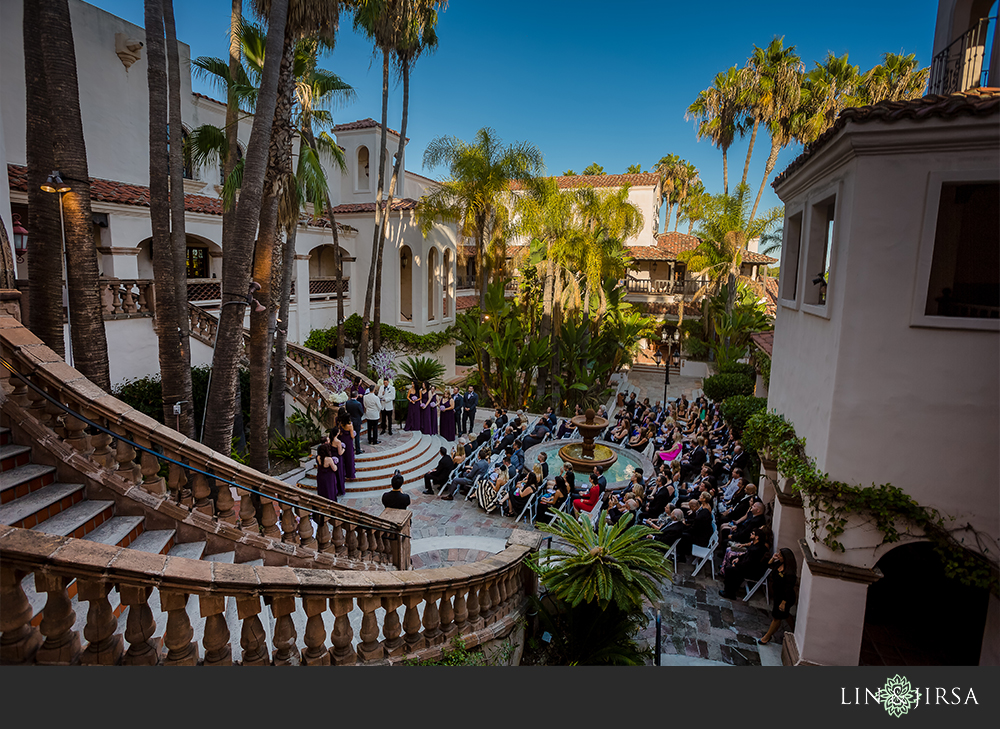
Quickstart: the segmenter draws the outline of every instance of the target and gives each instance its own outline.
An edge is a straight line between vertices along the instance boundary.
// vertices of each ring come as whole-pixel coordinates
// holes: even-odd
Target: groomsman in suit
[[[478,394],[474,391],[473,386],[470,385],[464,397],[464,408],[462,417],[463,431],[467,433],[474,432],[476,412],[479,400]]]
[[[464,397],[461,391],[456,388],[454,396],[454,410],[457,432],[455,433],[459,436],[465,435],[466,431],[464,427],[464,411],[465,407],[464,402]]]

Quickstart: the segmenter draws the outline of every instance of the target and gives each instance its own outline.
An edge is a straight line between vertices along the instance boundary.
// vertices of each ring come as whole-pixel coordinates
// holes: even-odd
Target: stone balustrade
[[[329,501],[238,463],[156,421],[110,395],[76,371],[12,317],[0,315],[0,355],[38,390],[0,366],[0,404],[9,424],[49,451],[60,468],[75,470],[135,505],[262,551],[282,548],[290,562],[345,569],[409,569],[409,511],[387,510],[380,518]],[[322,532],[330,538],[321,544],[311,535],[311,518],[322,522]],[[258,524],[250,494],[258,495],[263,516]],[[297,524],[282,535],[277,512],[287,512],[282,525]],[[73,413],[77,413],[114,434],[89,426]],[[241,495],[238,515],[232,493],[233,485]],[[67,407],[68,412],[46,398],[45,394]],[[161,475],[163,465],[167,466],[167,476]]]
[[[240,640],[242,665],[323,665],[392,664],[408,657],[435,658],[454,636],[462,636],[467,649],[509,634],[526,613],[527,599],[536,592],[537,578],[525,561],[540,546],[540,534],[514,530],[504,552],[472,564],[409,573],[329,571],[235,564],[213,570],[213,563],[148,553],[0,525],[0,661],[4,664],[68,665],[233,665],[232,641]],[[48,593],[40,628],[31,626],[32,611],[20,582],[33,572],[37,591]],[[80,600],[90,603],[82,638],[76,630],[66,587],[75,579]],[[125,630],[120,634],[107,596],[114,589],[128,608]],[[235,635],[225,617],[227,600],[235,600],[240,636]],[[268,645],[260,614],[270,608],[274,622],[272,645]],[[186,608],[193,597],[204,620],[197,633]],[[299,611],[306,617],[302,651],[292,616]],[[362,614],[357,641],[349,615],[358,609]],[[332,612],[334,627],[328,638],[323,617]],[[165,619],[162,647],[152,637]],[[160,616],[154,615],[150,598],[157,592]]]
[[[103,319],[108,320],[142,317],[152,317],[155,312],[155,285],[152,279],[129,279],[109,278],[101,277],[100,282],[103,311]]]
[[[336,360],[326,355],[293,343],[287,343],[287,354],[288,358],[298,363],[317,379],[321,382],[329,378],[330,370],[334,365],[343,365]],[[375,386],[376,383],[359,371],[345,365],[345,371],[349,376],[361,378],[362,383],[369,387]]]

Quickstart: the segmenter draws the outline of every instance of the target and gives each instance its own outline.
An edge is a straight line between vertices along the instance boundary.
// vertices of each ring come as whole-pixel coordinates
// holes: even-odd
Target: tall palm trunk
[[[403,100],[399,145],[388,191],[385,212],[379,236],[375,290],[373,346],[373,351],[379,351],[381,347],[381,300],[383,257],[384,248],[391,217],[392,205],[397,184],[403,163],[403,155],[406,144],[408,117],[409,87],[409,64],[403,61],[402,70]]]
[[[42,53],[47,75],[47,89],[52,117],[49,121],[55,167],[70,184],[71,190],[62,196],[67,255],[67,278],[74,366],[98,386],[110,391],[110,377],[106,335],[104,326],[97,253],[94,241],[87,156],[80,110],[75,48],[67,0],[52,0],[41,5]]]
[[[29,315],[25,324],[51,349],[61,356],[65,356],[63,316],[63,266],[62,235],[58,195],[45,192],[39,189],[55,166],[49,128],[52,117],[49,106],[45,63],[42,56],[41,23],[41,3],[24,3],[23,24],[23,39],[26,92],[26,159],[28,170],[28,211],[27,228],[30,232],[30,252],[28,256],[28,275],[30,283],[27,309]]]
[[[562,361],[560,341],[561,335],[563,289],[562,276],[557,273],[553,285],[552,337],[551,360],[553,386],[552,391],[552,406],[556,412],[561,412],[562,400],[562,390],[558,380],[562,375]]]
[[[383,76],[381,130],[380,150],[378,160],[378,173],[377,192],[375,200],[375,222],[373,236],[372,256],[362,320],[362,327],[357,360],[358,369],[363,373],[367,370],[369,353],[370,325],[378,260],[379,239],[383,217],[383,209],[382,198],[384,186],[385,159],[387,151],[387,126],[389,82],[389,58],[388,49],[382,49],[383,59]],[[389,211],[385,208],[386,217]]]
[[[285,399],[284,395],[287,366],[287,335],[292,277],[293,273],[296,238],[298,225],[296,220],[287,228],[282,261],[283,272],[279,297],[279,311],[274,336],[274,346],[271,365],[272,375],[272,384],[269,419],[271,430],[286,436]],[[308,288],[304,293],[308,296]],[[299,289],[303,288],[300,281]]]
[[[177,425],[180,432],[188,437],[194,438],[194,411],[189,332],[190,320],[187,304],[186,244],[183,175],[184,159],[181,114],[180,66],[172,0],[162,0],[164,28],[166,36],[168,111],[170,142],[170,243],[174,272],[174,293],[173,320],[162,319],[165,328],[176,331],[176,356],[166,369],[161,361],[161,374],[164,408],[170,403],[182,402],[181,415],[164,421]]]
[[[766,164],[764,176],[752,209],[745,229],[749,229],[753,221],[765,186],[769,177],[775,166],[778,154],[782,146],[779,141],[773,134],[770,153]]]
[[[539,338],[549,341],[549,351],[551,352],[554,345],[552,338],[552,322],[555,264],[550,258],[546,262],[542,285],[543,310],[539,330]],[[549,363],[538,368],[536,387],[536,398],[540,403],[546,391],[549,374]]]
[[[268,450],[269,433],[268,412],[271,355],[272,347],[270,323],[273,309],[272,295],[273,267],[275,247],[281,244],[278,222],[279,197],[281,188],[292,172],[291,153],[291,117],[294,90],[293,71],[295,40],[286,32],[279,74],[277,97],[269,146],[268,159],[253,266],[254,280],[260,284],[259,298],[266,308],[263,312],[251,312],[249,357],[250,365],[250,409],[249,466],[265,472],[269,469]],[[276,392],[283,388],[283,382],[274,384]]]
[[[288,0],[271,0],[265,55],[257,106],[246,156],[243,180],[234,218],[235,224],[223,258],[222,295],[223,300],[213,361],[214,374],[208,396],[204,441],[210,448],[226,453],[230,453],[235,410],[239,406],[236,400],[238,367],[242,350],[244,309],[241,303],[249,289],[255,230],[259,221],[263,183],[277,98],[278,77],[284,44]]]
[[[745,185],[746,183],[749,171],[751,159],[760,122],[759,119],[755,119],[753,124],[751,136],[743,173],[741,181],[741,185]]]
[[[724,194],[728,195],[728,171],[727,154],[727,150],[724,146],[722,149],[723,172],[724,184]]]

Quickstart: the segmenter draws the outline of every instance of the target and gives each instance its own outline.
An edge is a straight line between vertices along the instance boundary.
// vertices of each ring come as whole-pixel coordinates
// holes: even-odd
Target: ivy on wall
[[[442,332],[434,332],[421,335],[382,323],[381,328],[382,344],[402,354],[412,354],[433,353],[455,341],[456,330],[453,326]],[[326,354],[336,342],[337,327],[326,329],[313,329],[303,346]],[[362,328],[362,318],[356,313],[344,321],[345,345],[350,348],[356,348],[360,339]]]

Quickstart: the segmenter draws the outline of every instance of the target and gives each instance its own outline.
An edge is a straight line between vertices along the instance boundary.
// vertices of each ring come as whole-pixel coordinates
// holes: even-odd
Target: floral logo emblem
[[[885,686],[879,691],[879,699],[887,713],[894,717],[898,717],[907,713],[911,708],[915,708],[918,704],[917,692],[912,688],[908,679],[897,674],[892,678],[887,679]]]

